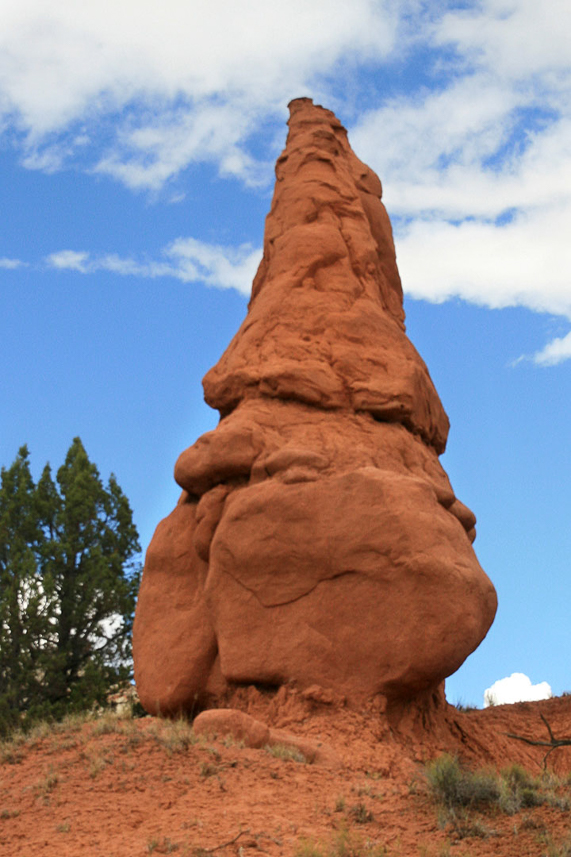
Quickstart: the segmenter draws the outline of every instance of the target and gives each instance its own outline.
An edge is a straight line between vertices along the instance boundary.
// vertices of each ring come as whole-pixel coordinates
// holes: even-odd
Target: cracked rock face
[[[288,142],[276,165],[277,186],[266,224],[263,258],[255,279],[247,317],[219,362],[204,378],[205,399],[222,414],[220,424],[180,455],[174,476],[184,491],[176,508],[158,527],[148,551],[135,618],[134,651],[137,688],[143,705],[151,713],[191,712],[236,683],[279,685],[294,679],[301,687],[318,684],[360,699],[382,693],[390,699],[411,697],[435,686],[457,669],[485,636],[496,611],[496,594],[473,551],[475,517],[456,497],[438,458],[447,444],[448,420],[424,363],[405,334],[402,295],[389,218],[381,201],[381,181],[353,154],[342,126],[332,113],[303,98],[291,102]]]

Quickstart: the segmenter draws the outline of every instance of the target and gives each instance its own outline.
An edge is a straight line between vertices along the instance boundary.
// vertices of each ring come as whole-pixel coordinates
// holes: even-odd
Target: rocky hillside
[[[571,735],[571,697],[465,712],[443,703],[438,718],[429,724],[403,711],[399,723],[390,724],[384,714],[372,706],[358,711],[330,695],[285,688],[268,694],[249,687],[234,695],[229,704],[285,735],[284,743],[253,749],[231,735],[197,735],[188,721],[168,721],[153,717],[119,719],[114,715],[38,729],[27,739],[2,744],[0,774],[0,854],[10,857],[140,857],[154,853],[204,857],[208,854],[248,857],[260,854],[305,857],[355,857],[359,856],[424,857],[504,855],[508,857],[563,857],[570,854],[571,746],[553,750],[543,773],[544,749],[507,737],[508,732],[549,742],[544,716],[557,739]],[[426,779],[432,761],[447,752],[458,756],[472,771],[491,767],[497,772],[516,763],[522,767],[503,780],[487,777],[459,788],[449,768],[440,771],[441,787],[456,787],[461,800],[438,800]],[[305,743],[322,750],[312,764],[295,748]]]

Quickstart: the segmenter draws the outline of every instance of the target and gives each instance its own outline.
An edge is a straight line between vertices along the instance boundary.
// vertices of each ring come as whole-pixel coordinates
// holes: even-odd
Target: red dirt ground
[[[267,750],[244,748],[228,739],[196,739],[186,724],[174,724],[151,717],[124,721],[108,718],[57,731],[5,753],[0,768],[0,854],[9,857],[141,857],[151,853],[195,856],[213,853],[225,857],[254,857],[258,854],[314,857],[305,840],[318,842],[323,852],[339,841],[340,831],[350,830],[349,841],[334,857],[366,855],[400,857],[481,857],[492,854],[502,857],[534,857],[571,854],[560,845],[569,836],[571,812],[544,805],[507,816],[499,811],[473,814],[487,829],[487,836],[459,837],[449,824],[442,830],[438,809],[428,793],[422,763],[446,750],[456,754],[471,767],[493,766],[499,769],[516,761],[540,776],[545,751],[505,736],[507,731],[547,741],[543,713],[557,738],[571,737],[571,696],[462,713],[441,701],[439,713],[428,720],[410,711],[388,726],[387,717],[372,705],[363,711],[304,699],[294,688],[283,688],[275,695],[250,689],[237,692],[229,704],[298,737],[321,742],[340,756],[341,764],[334,768],[274,757]],[[571,747],[560,747],[549,756],[548,770],[566,778],[571,770]],[[559,791],[571,797],[571,779]]]

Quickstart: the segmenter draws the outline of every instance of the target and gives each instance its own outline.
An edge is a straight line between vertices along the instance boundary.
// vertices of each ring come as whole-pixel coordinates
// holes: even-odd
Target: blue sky
[[[481,704],[485,688],[517,671],[558,693],[571,689],[569,624],[571,357],[571,70],[568,47],[571,10],[566,0],[485,0],[479,2],[289,0],[285,2],[203,0],[88,0],[84,3],[0,0],[0,173],[3,212],[0,239],[0,464],[10,466],[21,444],[28,443],[36,475],[47,460],[57,468],[74,436],[79,435],[105,478],[113,470],[130,500],[144,547],[179,495],[171,473],[178,454],[218,420],[202,401],[201,378],[222,353],[245,314],[248,290],[261,254],[263,227],[273,188],[273,164],[285,141],[288,100],[304,94],[335,111],[347,127],[354,150],[380,174],[394,227],[410,337],[426,361],[453,426],[443,463],[459,496],[479,518],[476,552],[500,594],[498,616],[484,644],[447,683],[448,699]]]

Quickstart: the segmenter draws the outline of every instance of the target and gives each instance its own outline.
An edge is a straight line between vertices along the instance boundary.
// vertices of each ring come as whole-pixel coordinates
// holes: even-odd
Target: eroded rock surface
[[[388,699],[410,697],[434,687],[459,667],[486,635],[496,610],[496,593],[473,553],[475,516],[456,497],[438,458],[446,443],[449,423],[426,367],[405,333],[402,294],[389,218],[382,203],[380,180],[353,154],[342,126],[332,113],[304,98],[292,101],[287,146],[277,163],[275,194],[266,224],[263,258],[255,279],[247,317],[219,362],[204,378],[205,399],[222,414],[220,424],[180,455],[174,474],[183,491],[178,507],[159,526],[148,551],[135,619],[134,648],[137,687],[144,706],[151,712],[193,711],[234,684],[282,685],[293,679],[303,688],[316,683],[355,698],[384,694]]]

